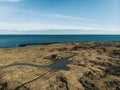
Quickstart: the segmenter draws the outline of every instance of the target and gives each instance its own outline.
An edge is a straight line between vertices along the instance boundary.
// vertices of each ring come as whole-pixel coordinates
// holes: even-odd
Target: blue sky
[[[0,0],[0,34],[43,34],[41,33],[48,34],[120,34],[120,0]]]

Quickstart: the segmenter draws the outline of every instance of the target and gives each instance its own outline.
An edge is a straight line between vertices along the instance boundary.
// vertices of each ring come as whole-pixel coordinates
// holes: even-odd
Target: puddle
[[[63,70],[68,70],[69,69],[66,65],[70,63],[72,61],[68,60],[60,60],[56,62],[47,66],[44,67],[50,68]]]
[[[28,66],[42,68],[49,68],[61,70],[69,70],[69,69],[66,65],[70,63],[72,61],[68,60],[60,60],[58,61],[57,61],[49,65],[43,66],[29,63],[19,63],[11,64],[4,66],[0,66],[0,69],[9,68],[9,67],[18,66]]]

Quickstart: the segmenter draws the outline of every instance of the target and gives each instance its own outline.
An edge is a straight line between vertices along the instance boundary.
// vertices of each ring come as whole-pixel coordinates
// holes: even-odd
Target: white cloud
[[[100,33],[109,34],[120,34],[120,27],[108,26],[96,26],[98,25],[94,26],[80,26],[66,25],[49,24],[45,24],[33,23],[0,23],[0,31],[4,32],[4,33],[9,31],[9,32],[13,31],[16,32],[20,31],[18,32],[24,32],[28,31],[26,32],[33,31],[31,32],[38,31],[47,30],[51,30],[52,33],[52,30],[58,30],[59,33],[59,30],[74,30],[72,31],[76,30],[79,31],[83,31],[87,34],[91,33],[95,33],[100,34]]]
[[[36,18],[38,18],[37,20],[41,18],[45,18],[46,20],[46,18],[50,19],[59,20],[63,22],[64,21],[69,21],[76,22],[74,21],[85,22],[89,22],[87,23],[95,22],[95,20],[93,19],[86,18],[82,17],[72,16],[69,15],[55,14],[42,13],[38,11],[36,13],[36,11],[21,9],[16,8],[8,6],[0,6],[0,13],[1,11],[0,15],[0,19],[4,20],[7,21],[5,20],[9,21],[10,19],[13,20],[22,21],[23,22],[24,21],[23,18],[26,19],[28,19],[32,21],[33,19],[35,22]]]
[[[95,22],[95,20],[93,19],[88,19],[83,17],[71,16],[67,15],[55,14],[39,14],[40,16],[43,15],[41,16],[53,17],[66,19],[72,20],[83,21],[91,22]]]
[[[19,31],[19,32],[23,32],[23,33],[27,31],[27,32],[31,31],[35,32],[33,31],[51,30],[52,33],[52,30],[74,30],[72,31],[76,30],[80,32],[83,31],[84,31],[85,34],[94,33],[101,34],[99,33],[114,34],[120,34],[120,27],[116,26],[99,25],[95,24],[92,25],[92,23],[96,20],[91,19],[87,19],[87,18],[73,16],[57,14],[48,14],[32,11],[23,10],[6,6],[0,6],[0,34],[3,33],[15,33]],[[58,21],[61,23],[57,24],[50,24],[52,23],[46,24],[49,22],[44,23],[39,21],[40,20],[36,21],[35,21],[31,23],[25,19],[27,18],[29,20],[42,19],[42,18],[46,19],[46,16],[48,20],[52,18],[56,20],[59,19]],[[81,23],[78,25],[76,25],[76,21],[82,22],[83,24],[83,20],[85,23],[89,23],[86,25],[82,25]],[[73,21],[72,25],[71,23],[67,24],[66,23],[65,25],[64,20],[69,21],[67,22]],[[22,1],[20,0],[4,0],[7,1]],[[1,1],[3,0],[0,0]]]
[[[96,20],[92,19],[88,19],[83,17],[72,16],[64,15],[52,15],[56,17],[69,19],[74,20],[86,21],[90,22],[94,22]]]
[[[18,2],[23,0],[0,0],[0,2]]]

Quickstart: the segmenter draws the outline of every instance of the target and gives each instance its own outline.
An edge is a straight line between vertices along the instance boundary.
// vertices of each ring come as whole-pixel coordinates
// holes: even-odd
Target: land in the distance
[[[28,46],[24,47],[12,48],[1,48],[0,51],[0,90],[120,90],[120,42],[78,42],[74,43],[60,43],[56,44],[40,45]]]

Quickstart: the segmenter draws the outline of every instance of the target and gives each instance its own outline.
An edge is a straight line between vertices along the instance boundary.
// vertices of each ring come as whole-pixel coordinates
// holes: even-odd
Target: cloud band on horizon
[[[64,25],[51,24],[47,24],[31,23],[0,23],[0,31],[3,33],[5,33],[9,31],[9,32],[13,31],[17,33],[18,32],[29,32],[27,31],[33,32],[35,31],[36,33],[36,31],[40,33],[42,31],[46,31],[44,30],[48,31],[46,30],[51,30],[52,33],[52,30],[58,31],[58,32],[62,30],[62,31],[66,30],[64,31],[68,31],[70,30],[74,32],[75,31],[83,31],[87,33],[85,34],[88,34],[92,32],[93,33],[99,33],[97,32],[101,33],[105,32],[103,33],[113,34],[111,33],[115,34],[119,34],[120,32],[120,27],[101,26],[96,26],[98,25],[94,26],[80,26]]]

